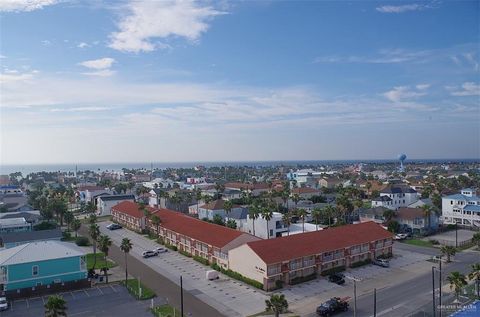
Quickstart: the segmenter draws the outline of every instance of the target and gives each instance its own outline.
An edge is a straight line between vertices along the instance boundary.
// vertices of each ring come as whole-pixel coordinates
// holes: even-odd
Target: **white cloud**
[[[38,71],[34,71],[30,72],[22,73],[16,70],[8,70],[8,69],[3,72],[5,73],[0,73],[0,83],[4,84],[16,82],[22,82],[26,81],[31,80]]]
[[[462,84],[461,89],[458,89],[458,87],[445,87],[446,89],[451,91],[451,95],[456,96],[476,96],[480,95],[480,84],[479,84],[472,82],[466,82]]]
[[[417,98],[426,94],[425,90],[430,86],[426,84],[416,85],[415,89],[413,89],[408,86],[399,86],[395,87],[391,90],[384,93],[383,96],[393,102],[400,102],[407,99]]]
[[[59,2],[58,0],[0,0],[0,12],[14,12],[29,11],[33,11],[38,9],[42,9],[43,7],[55,4]]]
[[[91,46],[90,45],[84,42],[82,42],[77,45],[78,48],[83,48]]]
[[[376,10],[382,13],[401,13],[413,11],[421,11],[427,9],[431,9],[437,7],[438,4],[434,1],[433,1],[429,3],[416,3],[400,5],[387,5],[381,6],[376,8]]]
[[[126,6],[123,11],[118,25],[119,31],[110,34],[110,41],[109,46],[114,49],[127,52],[131,52],[152,51],[158,48],[170,48],[168,44],[158,41],[158,39],[166,39],[178,37],[184,38],[190,41],[195,41],[199,39],[202,33],[206,32],[209,26],[208,22],[214,17],[223,13],[211,7],[189,0],[183,1],[179,0],[151,1],[133,1]]]
[[[423,61],[429,57],[433,53],[425,50],[423,51],[409,51],[401,49],[382,49],[378,53],[371,56],[328,56],[318,57],[314,59],[314,63],[356,63],[379,64],[392,64],[408,62],[419,62]]]
[[[100,70],[92,72],[85,72],[81,73],[84,75],[93,76],[103,77],[107,77],[111,76],[115,74],[115,71],[113,71],[109,69],[102,69],[104,70]]]
[[[47,40],[43,40],[41,41],[42,45],[47,46],[49,46],[53,43],[51,41]]]
[[[111,67],[115,61],[115,59],[106,57],[107,58],[103,58],[94,60],[90,60],[79,63],[79,65],[92,69],[100,70],[107,69]]]

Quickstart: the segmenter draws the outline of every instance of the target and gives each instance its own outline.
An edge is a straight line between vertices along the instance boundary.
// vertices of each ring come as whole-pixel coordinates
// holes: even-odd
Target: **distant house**
[[[18,191],[14,189],[9,190],[5,189],[0,192],[0,207],[4,208],[9,212],[16,212],[32,210],[33,209],[28,203],[28,198],[22,191]]]
[[[40,288],[52,285],[66,283],[73,283],[87,280],[87,266],[84,252],[74,244],[70,243],[55,241],[42,241],[23,244],[0,252],[0,282],[3,286],[3,290],[7,295],[25,292],[30,293],[33,288]]]
[[[334,188],[342,184],[342,186],[344,181],[338,178],[334,177],[330,177],[328,178],[321,178],[318,182],[319,187],[326,188]]]
[[[459,194],[449,195],[442,198],[442,219],[444,224],[454,224],[456,223],[467,226],[480,227],[480,196],[478,196],[476,190],[471,188],[466,188],[461,190]]]
[[[110,190],[99,186],[79,186],[77,189],[77,195],[80,200],[80,201],[87,202],[94,202],[94,198],[100,196],[98,195],[105,194],[110,195],[114,193]]]
[[[105,196],[99,196],[97,199],[97,215],[100,216],[104,216],[111,215],[111,208],[117,204],[123,201],[129,201],[134,202],[135,200],[135,196],[133,195],[107,195]]]
[[[295,195],[296,194],[300,196],[300,197],[304,199],[308,199],[312,197],[313,196],[319,196],[321,193],[321,191],[317,189],[306,187],[300,187],[298,188],[294,188],[291,190],[291,194]]]
[[[253,183],[255,184],[247,183],[235,182],[231,182],[229,183],[225,183],[225,186],[224,184],[226,190],[231,190],[244,191],[251,194],[251,195],[256,196],[260,195],[261,193],[268,192],[269,188],[268,184],[264,183]]]
[[[0,248],[10,248],[27,243],[38,241],[55,240],[60,241],[62,238],[62,232],[60,228],[55,229],[32,231],[18,232],[0,233]]]
[[[400,224],[409,227],[415,231],[417,230],[421,232],[430,230],[431,229],[437,229],[439,221],[439,217],[435,212],[431,212],[430,219],[427,218],[423,209],[421,208],[413,208],[403,207],[398,209],[396,213],[395,220]]]
[[[141,210],[139,205],[137,203],[130,201],[124,201],[112,207],[111,210],[113,218],[113,221],[118,223],[131,230],[138,232],[143,232],[146,228],[146,217],[145,213]],[[147,206],[145,207],[149,212],[153,212],[156,210],[154,208]]]
[[[39,210],[30,210],[32,211],[11,212],[4,213],[0,214],[0,219],[22,218],[23,218],[29,223],[33,226],[41,222],[42,218],[42,217]]]
[[[219,215],[223,219],[225,219],[227,213],[226,212],[224,208],[225,202],[225,200],[220,199],[210,202],[210,203],[199,206],[198,213],[198,217],[199,219],[203,219],[205,218],[212,221],[215,215]],[[242,209],[240,206],[233,206],[231,211]]]
[[[372,207],[385,207],[389,209],[396,210],[401,207],[406,207],[415,202],[419,199],[418,192],[408,186],[402,185],[390,185],[380,191],[380,197],[374,198],[372,201]]]
[[[236,225],[236,229],[241,231],[245,231],[244,228],[246,225],[248,213],[248,209],[246,208],[240,207],[242,208],[236,208],[226,215],[225,220],[225,222],[231,220],[235,221]]]
[[[381,206],[377,207],[371,208],[360,208],[358,211],[359,218],[360,222],[364,222],[373,221],[377,223],[381,224],[385,222],[385,218],[384,215],[385,211],[389,210],[388,208]]]
[[[1,218],[0,221],[0,233],[18,232],[22,232],[31,231],[32,227],[31,224],[26,221],[25,218],[21,217],[19,218],[6,218],[8,219]]]

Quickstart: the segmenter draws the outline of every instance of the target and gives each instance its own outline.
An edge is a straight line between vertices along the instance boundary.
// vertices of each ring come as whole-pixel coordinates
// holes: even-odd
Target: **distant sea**
[[[220,161],[216,162],[154,162],[118,163],[106,163],[52,164],[13,165],[0,165],[0,174],[3,175],[21,171],[24,176],[30,173],[43,171],[48,172],[74,172],[77,168],[79,172],[83,170],[100,171],[120,171],[124,168],[133,169],[139,169],[144,168],[149,170],[152,166],[154,169],[177,168],[189,168],[201,165],[206,167],[221,166],[246,166],[255,167],[280,166],[282,165],[287,166],[310,165],[314,166],[325,165],[352,164],[363,163],[369,164],[382,163],[397,163],[397,160],[307,160],[303,161],[241,161],[235,162],[231,161],[225,162]],[[480,159],[412,159],[406,161],[406,164],[410,163],[462,163],[480,163]]]

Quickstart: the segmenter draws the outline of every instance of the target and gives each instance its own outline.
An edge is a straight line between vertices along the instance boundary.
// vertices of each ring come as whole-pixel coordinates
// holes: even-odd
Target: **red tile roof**
[[[287,261],[301,257],[313,255],[335,250],[382,239],[392,238],[393,234],[381,227],[380,225],[373,222],[366,222],[358,224],[347,225],[329,229],[293,235],[279,238],[255,241],[246,244],[266,263],[270,264]]]
[[[224,210],[225,200],[219,199],[206,204],[205,204],[199,207],[200,208],[210,210]],[[232,208],[236,208],[241,207],[238,205],[232,205]]]
[[[242,235],[247,235],[249,234],[232,229],[193,218],[179,212],[166,209],[160,209],[155,213],[161,220],[161,227],[171,230],[177,233],[182,234],[207,244],[220,248],[222,248],[235,239]]]
[[[124,201],[112,207],[112,211],[114,210],[121,213],[127,214],[131,216],[136,218],[140,218],[144,217],[144,213],[141,209],[140,211],[140,207],[137,203],[129,201]],[[147,210],[148,210],[153,213],[155,210],[154,208],[147,206],[146,205]]]
[[[320,191],[316,189],[307,187],[299,187],[301,188],[296,188],[292,189],[292,193],[294,194],[298,194],[315,193],[319,193]]]

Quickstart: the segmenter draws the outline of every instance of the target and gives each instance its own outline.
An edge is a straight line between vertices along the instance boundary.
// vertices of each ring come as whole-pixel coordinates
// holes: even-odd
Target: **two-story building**
[[[36,289],[55,288],[55,286],[61,286],[69,283],[74,284],[82,283],[87,281],[87,267],[85,253],[78,247],[71,243],[56,241],[42,241],[36,242],[28,243],[4,250],[0,252],[0,284],[3,286],[2,291],[8,296],[19,297],[22,293],[31,294]]]
[[[140,205],[134,202],[130,201],[124,201],[116,205],[111,208],[112,217],[113,221],[118,223],[131,230],[138,232],[143,232],[146,228],[146,216],[145,211],[152,213],[157,210],[146,205],[143,211]]]
[[[469,226],[480,227],[480,196],[477,196],[476,190],[471,188],[465,188],[467,189],[462,189],[460,193],[443,197],[442,198],[442,214],[441,218],[444,224],[453,224],[457,223],[461,225]]]
[[[416,208],[402,207],[397,210],[395,217],[395,220],[400,224],[406,226],[410,228],[415,232],[417,231],[422,232],[427,231],[434,230],[438,227],[439,221],[439,217],[433,210],[427,218],[427,216],[422,208]]]
[[[0,218],[0,233],[17,232],[22,232],[31,231],[31,223],[27,222],[25,218],[21,217],[17,218]]]
[[[380,191],[380,197],[374,198],[372,201],[372,207],[385,207],[392,210],[396,210],[401,207],[406,207],[417,201],[419,197],[418,193],[412,188],[408,186],[402,185],[390,185]]]
[[[149,226],[151,231],[158,234],[167,244],[174,245],[180,250],[194,256],[198,256],[208,260],[211,263],[216,263],[225,269],[228,268],[228,251],[248,242],[259,240],[259,238],[249,234],[222,226],[206,222],[189,216],[182,213],[166,209],[160,209],[153,214],[159,217],[161,221],[158,225],[158,233],[157,226],[150,221]]]
[[[249,242],[229,251],[229,268],[234,271],[263,284],[266,291],[276,288],[278,284],[294,284],[306,277],[313,277],[333,268],[346,268],[357,262],[375,258],[384,255],[392,255],[393,234],[384,229],[380,225],[373,222],[368,222],[359,224],[349,225],[273,239]]]
[[[221,199],[218,199],[207,204],[203,204],[199,206],[198,211],[198,218],[200,219],[204,219],[213,220],[214,216],[217,215],[221,217],[224,220],[227,215],[227,213],[224,206],[225,206],[225,200]],[[241,210],[243,208],[240,206],[234,205],[230,211],[229,212]]]
[[[275,238],[276,237],[281,237],[283,233],[288,231],[288,227],[284,223],[282,219],[283,215],[278,212],[273,212],[271,219],[268,221],[262,217],[262,214],[256,219],[251,218],[247,213],[247,217],[246,222],[242,229],[245,232],[247,232],[263,239]]]
[[[127,201],[134,202],[135,200],[135,196],[133,195],[103,195],[105,196],[100,196],[96,198],[97,211],[97,215],[100,216],[106,216],[111,215],[111,211],[112,207],[120,203],[120,202]]]

